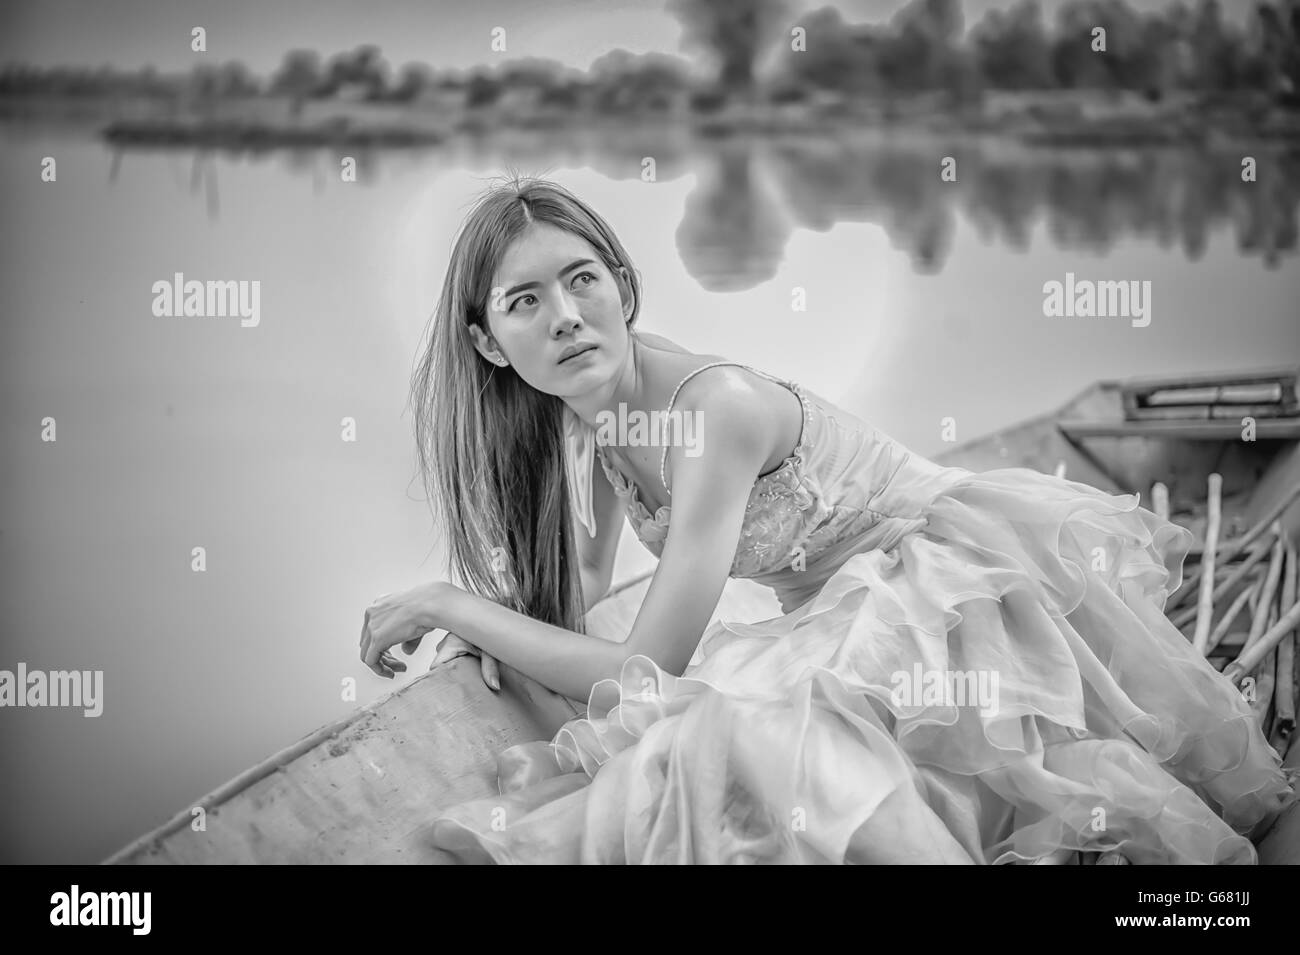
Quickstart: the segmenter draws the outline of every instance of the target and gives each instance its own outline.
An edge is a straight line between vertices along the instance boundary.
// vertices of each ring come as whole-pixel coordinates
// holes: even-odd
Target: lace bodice
[[[904,535],[925,526],[924,505],[937,493],[971,472],[932,463],[840,408],[795,384],[734,361],[708,363],[685,377],[677,390],[691,377],[719,365],[735,365],[787,387],[799,398],[804,410],[802,434],[791,454],[774,470],[757,478],[751,491],[730,576],[750,578],[772,587],[787,612],[808,598],[852,555],[869,548],[892,548]],[[656,558],[661,556],[671,523],[671,505],[664,505],[651,515],[638,490],[596,444],[595,451],[606,476],[623,502],[628,519],[638,538]]]

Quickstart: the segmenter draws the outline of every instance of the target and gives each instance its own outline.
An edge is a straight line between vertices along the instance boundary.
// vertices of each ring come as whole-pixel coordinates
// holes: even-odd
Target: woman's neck
[[[620,406],[625,414],[640,412],[647,414],[664,410],[677,383],[705,357],[686,351],[657,336],[644,335],[633,338],[623,370],[612,382],[599,391],[564,399],[566,404],[590,427],[596,428],[604,415],[612,415],[615,421],[620,418]],[[660,341],[669,347],[660,347]]]

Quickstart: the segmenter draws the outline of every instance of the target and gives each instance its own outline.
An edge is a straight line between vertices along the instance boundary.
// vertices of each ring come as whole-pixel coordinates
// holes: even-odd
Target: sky
[[[5,0],[0,5],[0,63],[20,62],[41,66],[69,65],[134,69],[151,65],[161,71],[188,70],[202,54],[190,51],[190,30],[199,25],[207,30],[208,56],[217,62],[240,60],[258,74],[270,74],[290,48],[311,48],[328,56],[366,42],[377,44],[394,68],[414,59],[437,67],[462,69],[507,57],[546,57],[583,69],[604,53],[620,48],[635,52],[681,53],[681,26],[660,0],[367,0],[224,0],[219,5],[206,0]],[[905,3],[901,0],[842,0],[836,4],[850,22],[884,22]],[[1016,0],[965,0],[966,23],[973,24],[989,9],[1010,7]],[[507,53],[492,53],[489,32],[498,25],[507,28]],[[1050,24],[1065,0],[1039,0]],[[1128,0],[1135,9],[1148,10],[1164,7],[1168,0]],[[795,0],[794,8],[808,10],[828,5],[818,0]],[[1249,6],[1229,0],[1221,5],[1226,13]]]

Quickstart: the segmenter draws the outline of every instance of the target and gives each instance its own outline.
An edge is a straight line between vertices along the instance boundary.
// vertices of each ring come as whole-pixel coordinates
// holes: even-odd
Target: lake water
[[[476,194],[507,162],[552,176],[600,209],[623,238],[644,278],[643,326],[702,353],[719,353],[799,381],[927,456],[943,449],[940,420],[952,415],[962,441],[1054,408],[1097,378],[1255,368],[1300,361],[1300,272],[1296,263],[1297,165],[1261,156],[1257,183],[1240,182],[1240,156],[1174,152],[1036,153],[964,143],[864,136],[855,144],[807,141],[691,144],[631,133],[616,142],[467,142],[444,152],[359,154],[360,182],[340,182],[338,156],[327,152],[243,156],[111,151],[89,137],[4,129],[0,184],[6,221],[0,288],[0,458],[3,669],[103,669],[105,702],[98,720],[69,709],[7,709],[0,720],[3,862],[96,862],[271,752],[395,687],[360,666],[357,649],[363,610],[374,597],[440,575],[443,560],[416,472],[407,396],[408,379],[442,280],[453,231]],[[154,317],[152,285],[179,272],[187,278],[261,281],[261,321]],[[1151,320],[1043,317],[1043,284],[1076,279],[1151,281]],[[626,530],[616,578],[652,564]],[[40,182],[41,157],[57,157],[57,183]],[[958,158],[958,182],[940,181],[942,156]],[[357,419],[357,442],[340,441],[342,417]],[[206,573],[190,571],[192,547],[206,547]],[[413,658],[406,679],[426,670],[432,646]],[[57,443],[39,440],[45,416],[57,419]],[[641,180],[643,156],[656,157],[657,182]],[[340,699],[343,678],[357,678],[357,702]],[[806,311],[793,310],[794,288],[804,289]]]

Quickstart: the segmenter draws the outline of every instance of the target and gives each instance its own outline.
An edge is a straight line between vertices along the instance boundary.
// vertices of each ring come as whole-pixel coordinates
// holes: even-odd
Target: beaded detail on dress
[[[887,447],[888,439],[857,422],[845,426],[839,420],[853,417],[807,393],[795,382],[781,379],[737,362],[717,362],[695,370],[692,375],[718,365],[737,365],[786,387],[799,398],[803,411],[802,429],[796,447],[777,468],[757,478],[750,495],[730,576],[762,578],[790,571],[803,572],[827,547],[861,535],[884,520],[900,523],[899,533],[883,535],[882,544],[919,525],[917,516],[892,514],[870,506],[883,488],[872,488],[869,493],[852,493],[862,489],[837,487],[833,493],[827,493],[824,480],[835,477],[844,458],[870,434],[872,447]],[[637,489],[608,458],[603,447],[597,446],[598,459],[617,494],[624,499],[627,517],[638,538],[655,556],[660,558],[671,520],[671,505],[660,506],[652,515]],[[887,478],[896,474],[907,458],[903,455],[895,466],[892,453],[881,458],[889,467],[869,469]],[[759,579],[779,590],[776,581]],[[817,451],[818,467],[809,462]],[[819,440],[834,446],[818,448]],[[812,583],[812,576],[800,581]]]

